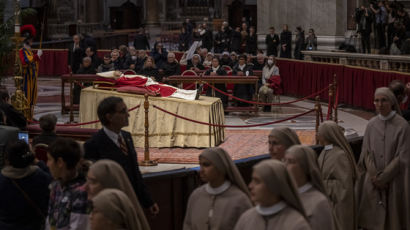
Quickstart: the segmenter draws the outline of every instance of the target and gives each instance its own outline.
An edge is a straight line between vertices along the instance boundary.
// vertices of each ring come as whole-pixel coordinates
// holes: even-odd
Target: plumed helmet
[[[24,42],[26,43],[29,39],[33,39],[36,35],[36,30],[34,26],[30,24],[25,25],[21,26],[20,31],[21,36],[25,38]]]

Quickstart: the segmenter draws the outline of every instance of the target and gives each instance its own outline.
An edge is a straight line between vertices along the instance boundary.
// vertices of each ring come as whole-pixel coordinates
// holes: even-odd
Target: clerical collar
[[[379,119],[383,120],[381,121],[386,121],[391,119],[396,113],[397,112],[393,110],[393,112],[392,110],[388,116],[384,116],[380,114],[378,114]]]
[[[231,182],[229,181],[225,181],[222,185],[216,188],[214,188],[209,185],[209,183],[206,184],[205,189],[209,194],[214,195],[218,195],[224,192],[231,186]]]
[[[285,202],[281,201],[272,206],[266,207],[265,207],[258,205],[255,207],[257,212],[261,215],[264,216],[269,216],[277,213],[284,209],[287,206]]]
[[[217,68],[213,67],[212,68],[213,72],[216,72],[219,68],[219,66],[215,67]]]
[[[333,144],[328,145],[324,146],[324,150],[332,150],[333,148]]]
[[[312,188],[312,184],[308,183],[306,183],[306,184],[298,188],[299,195],[300,194],[305,193],[307,191],[311,188]]]

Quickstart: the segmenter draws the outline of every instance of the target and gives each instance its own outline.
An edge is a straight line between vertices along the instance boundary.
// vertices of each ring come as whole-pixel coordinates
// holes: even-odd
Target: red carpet
[[[225,142],[219,146],[228,151],[228,152],[234,160],[241,159],[264,154],[268,153],[268,145],[267,141],[270,130],[225,130]],[[202,151],[204,149],[192,148],[150,148],[150,156],[151,160],[156,160],[162,163],[198,163],[198,156]],[[315,135],[313,130],[302,130],[300,131],[296,131],[303,144],[312,145],[315,141]],[[143,161],[144,153],[143,148],[137,148],[138,155],[138,159]]]

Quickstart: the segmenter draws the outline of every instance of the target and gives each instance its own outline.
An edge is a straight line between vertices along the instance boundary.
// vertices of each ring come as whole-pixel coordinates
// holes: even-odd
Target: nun
[[[145,230],[149,230],[150,228],[142,208],[139,202],[131,184],[126,174],[121,166],[117,163],[111,160],[100,160],[93,164],[92,164],[87,174],[87,180],[85,188],[88,194],[88,199],[91,200],[101,192],[102,190],[110,188],[111,189],[116,189],[120,190],[125,193],[136,211],[137,217],[136,223],[139,229]]]
[[[287,150],[285,156],[285,165],[295,181],[299,194],[300,198],[306,212],[306,216],[308,217],[312,230],[320,230],[322,229],[331,230],[335,229],[333,219],[331,207],[324,188],[317,162],[317,156],[313,149],[307,146],[298,145],[294,145]]]
[[[264,160],[253,167],[252,181],[249,185],[252,200],[257,206],[245,212],[240,218],[235,227],[235,230],[263,229],[266,230],[309,230],[311,229],[302,204],[300,200],[298,192],[291,177],[283,163],[277,160]]]
[[[100,229],[109,230],[138,230],[142,228],[139,222],[138,224],[139,219],[136,211],[131,201],[125,193],[117,189],[104,189],[92,198],[92,202],[93,210],[90,216],[91,230],[102,230]]]
[[[332,121],[325,121],[319,126],[318,137],[320,144],[324,146],[324,148],[320,154],[318,160],[320,170],[325,189],[332,205],[333,213],[338,229],[349,230],[357,230],[357,216],[356,207],[355,186],[358,172],[353,152],[343,133],[342,128]]]
[[[232,230],[241,214],[252,207],[249,192],[244,181],[234,163],[226,151],[218,147],[205,149],[200,155],[199,158],[200,169],[199,173],[201,178],[206,184],[194,190],[189,199],[183,229],[186,230],[204,230],[215,229]]]
[[[390,229],[410,229],[409,177],[408,172],[409,168],[410,140],[409,142],[410,131],[409,124],[401,115],[398,103],[393,93],[386,87],[377,88],[374,95],[374,104],[378,115],[374,117],[368,122],[364,135],[362,149],[358,165],[361,175],[358,202],[359,226],[365,229],[379,230]]]
[[[269,153],[272,159],[274,159],[282,161],[285,154],[285,151],[290,147],[294,145],[300,145],[301,143],[296,133],[291,129],[287,127],[279,127],[272,129],[272,130],[269,135],[268,139],[269,149]]]

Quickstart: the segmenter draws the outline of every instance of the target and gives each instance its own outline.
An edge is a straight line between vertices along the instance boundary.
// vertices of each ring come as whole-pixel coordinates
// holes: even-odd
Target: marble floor
[[[245,113],[231,113],[225,116],[225,123],[228,125],[243,125],[265,123],[290,117],[307,111],[314,108],[314,101],[307,100],[288,105],[272,108],[272,112],[259,112],[258,115]],[[61,84],[59,78],[41,77],[39,80],[38,102],[35,108],[35,113],[34,118],[38,120],[43,114],[54,113],[58,118],[58,123],[68,123],[69,119],[69,114],[61,114]],[[288,126],[298,131],[298,136],[303,132],[313,135],[315,127],[315,114],[311,113],[304,116],[296,118],[292,120],[277,124],[250,128],[242,128],[238,130],[227,129],[228,134],[231,130],[232,135],[239,133],[254,135],[267,134],[272,127],[283,126]],[[368,121],[374,113],[341,106],[338,113],[339,124],[345,128],[347,135],[363,135]],[[149,172],[171,170],[188,167],[196,167],[195,161],[187,161],[188,164],[160,164],[160,166],[150,167],[140,167],[143,172]],[[11,95],[15,90],[12,79],[4,79],[3,84],[5,84]],[[181,154],[186,154],[188,151],[195,152],[195,158],[200,153],[201,149],[193,150],[180,149]],[[172,147],[171,150],[158,149],[151,151],[160,155],[164,152],[176,152]],[[285,102],[295,100],[295,98],[285,96],[281,96],[281,102]],[[322,111],[325,117],[328,109],[326,103],[322,103]],[[245,147],[254,148],[258,148],[248,141]],[[267,146],[260,149],[260,153],[267,153]],[[68,87],[65,90],[66,101],[68,101]],[[78,113],[74,113],[74,120],[78,121]],[[311,140],[308,140],[304,142],[308,145]],[[137,151],[141,152],[141,150],[137,148]],[[227,140],[223,145],[227,143]]]

